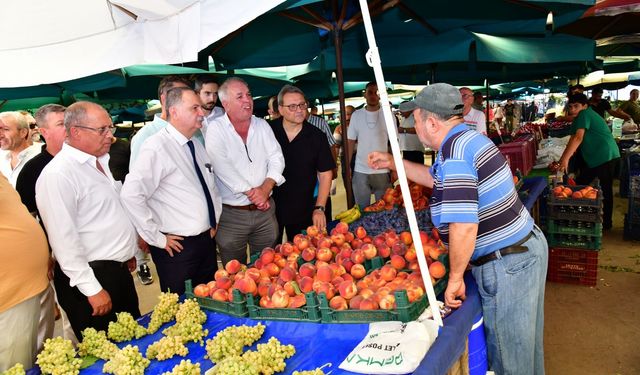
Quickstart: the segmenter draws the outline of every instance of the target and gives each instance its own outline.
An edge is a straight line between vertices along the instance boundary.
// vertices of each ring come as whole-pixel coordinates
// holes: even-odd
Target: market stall
[[[333,374],[356,374],[337,368],[347,355],[364,337],[368,331],[368,324],[330,324],[261,320],[266,327],[265,333],[259,343],[266,342],[269,337],[274,336],[284,344],[294,344],[297,353],[286,361],[287,365],[285,373],[290,373],[294,370],[309,370],[325,366]],[[465,278],[467,286],[467,298],[460,309],[456,310],[444,319],[445,324],[440,331],[438,337],[429,350],[426,356],[414,373],[419,374],[446,374],[448,370],[466,349],[466,340],[476,317],[481,313],[480,299],[474,279],[468,272]],[[212,362],[205,358],[205,347],[195,343],[188,343],[189,354],[185,357],[176,357],[162,361],[152,361],[146,371],[148,373],[160,373],[169,371],[183,359],[189,359],[195,363],[199,363],[203,372],[213,366]],[[247,318],[240,318],[206,310],[207,318],[204,328],[209,330],[208,337],[212,337],[219,331],[231,325],[255,325],[257,321]],[[143,353],[148,346],[162,337],[161,329],[155,334],[120,344],[120,348],[129,344],[137,345]],[[80,372],[83,374],[101,374],[105,362],[101,360]],[[139,321],[145,327],[149,322],[149,314]]]

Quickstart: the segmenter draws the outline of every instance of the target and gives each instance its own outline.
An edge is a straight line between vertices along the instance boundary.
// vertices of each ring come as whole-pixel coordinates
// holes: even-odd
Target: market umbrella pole
[[[345,186],[347,202],[347,207],[350,208],[355,204],[354,199],[352,185],[351,157],[351,151],[348,144],[346,117],[344,84],[344,80],[342,62],[342,30],[334,29],[333,31],[335,50],[336,48],[336,72],[339,96],[340,120],[340,126],[342,130],[342,143],[345,165],[341,167],[346,171],[345,175],[346,181]],[[364,207],[359,208],[363,209]]]
[[[425,255],[423,249],[412,200],[410,198],[410,192],[406,175],[399,147],[395,125],[392,115],[386,90],[379,90],[381,104],[393,155],[403,196],[409,198],[404,200],[406,210],[413,242],[415,247],[419,264],[429,303],[434,319],[440,327],[443,325],[438,304],[431,280]],[[364,24],[370,49],[366,55],[368,64],[373,68],[377,84],[379,88],[385,88],[385,82],[381,66],[380,57],[376,43],[369,12],[368,5],[366,0],[359,0]]]

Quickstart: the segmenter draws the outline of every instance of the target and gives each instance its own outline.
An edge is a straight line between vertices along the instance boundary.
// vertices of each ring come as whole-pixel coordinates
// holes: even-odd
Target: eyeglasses
[[[299,104],[283,105],[280,106],[288,108],[289,110],[293,112],[299,109],[300,110],[306,110],[308,107],[307,103],[303,103]]]
[[[102,136],[103,135],[108,131],[112,134],[114,134],[116,129],[116,127],[112,125],[110,126],[106,126],[98,128],[89,127],[87,126],[76,125],[73,127],[80,128],[95,131],[98,135]]]
[[[462,98],[464,99],[468,98],[473,97],[473,94],[462,94]]]

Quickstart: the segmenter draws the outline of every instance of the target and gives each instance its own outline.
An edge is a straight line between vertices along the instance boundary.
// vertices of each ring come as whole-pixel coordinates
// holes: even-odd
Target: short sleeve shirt
[[[388,149],[388,136],[382,112],[382,110],[374,111],[368,111],[364,108],[355,111],[352,116],[348,130],[347,138],[350,140],[357,140],[358,144],[358,151],[355,162],[355,172],[367,174],[377,174],[388,173],[389,169],[373,169],[368,166],[368,156],[371,152],[376,151],[386,152]]]
[[[589,168],[594,168],[616,158],[620,157],[619,151],[612,134],[603,118],[590,107],[579,113],[572,123],[571,134],[575,134],[578,129],[585,129],[582,143],[580,148],[582,157]]]
[[[478,223],[478,230],[475,249],[471,259],[474,259],[513,244],[525,237],[533,229],[533,220],[519,199],[514,186],[511,171],[504,157],[489,139],[461,124],[451,129],[445,138],[431,171],[434,181],[434,188],[430,204],[433,224],[438,230],[444,243],[449,244],[449,223]]]
[[[603,99],[602,99],[595,105],[590,103],[590,107],[603,118],[606,118],[606,112],[612,108],[610,104],[607,100]]]
[[[315,205],[314,190],[317,180],[317,173],[331,170],[336,167],[324,133],[309,123],[305,121],[300,131],[293,140],[289,141],[280,118],[271,123],[274,134],[281,147],[285,161],[285,166],[283,174],[286,180],[282,185],[274,188],[273,195],[276,205],[276,214],[280,224],[289,224],[298,223],[310,219]]]

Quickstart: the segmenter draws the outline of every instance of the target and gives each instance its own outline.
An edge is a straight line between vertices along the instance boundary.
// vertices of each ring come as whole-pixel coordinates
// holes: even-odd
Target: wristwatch
[[[318,209],[316,210],[322,210],[320,211],[325,212],[325,207],[323,206],[317,205],[319,206],[315,206],[314,209],[314,210]]]

